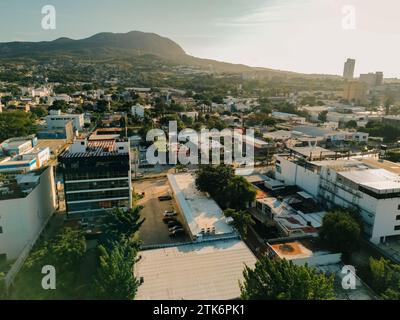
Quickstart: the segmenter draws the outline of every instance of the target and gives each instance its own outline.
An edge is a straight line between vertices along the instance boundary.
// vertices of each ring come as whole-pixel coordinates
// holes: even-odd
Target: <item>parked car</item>
[[[176,220],[171,220],[173,221],[169,221],[167,224],[169,228],[171,228],[177,226],[182,227],[181,223],[180,222]]]
[[[163,217],[163,222],[167,224],[167,223],[172,222],[178,222],[178,220],[174,217]]]
[[[169,228],[169,232],[173,232],[177,230],[183,229],[181,225],[176,225],[174,226]]]
[[[171,210],[167,210],[163,213],[164,217],[169,217],[176,216],[177,214],[175,211]]]
[[[165,196],[160,196],[158,197],[159,201],[167,201],[172,199],[173,198],[169,195],[163,195]]]
[[[183,235],[185,233],[183,228],[180,228],[176,229],[169,233],[169,236],[171,237],[180,236],[178,235]]]

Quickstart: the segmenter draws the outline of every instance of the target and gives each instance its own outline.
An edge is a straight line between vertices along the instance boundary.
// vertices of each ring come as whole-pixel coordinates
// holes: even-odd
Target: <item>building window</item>
[[[400,215],[396,215],[396,220],[400,220]]]
[[[3,229],[1,225],[0,227],[0,234],[4,233],[3,232]]]
[[[395,232],[396,231],[400,230],[400,225],[396,226],[394,228]]]

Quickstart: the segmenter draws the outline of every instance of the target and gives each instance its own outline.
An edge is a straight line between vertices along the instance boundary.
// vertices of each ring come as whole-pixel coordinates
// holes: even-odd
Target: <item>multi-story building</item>
[[[377,72],[375,73],[376,77],[375,86],[379,86],[383,85],[384,79],[384,77],[383,72]]]
[[[389,238],[400,236],[400,166],[393,163],[383,162],[374,158],[359,158],[315,161],[311,161],[291,155],[276,155],[276,178],[284,182],[288,185],[296,185],[310,194],[329,208],[337,206],[354,209],[359,212],[364,224],[364,231],[370,240],[375,243],[385,242]]]
[[[26,173],[26,172],[37,169],[45,165],[50,159],[50,151],[49,147],[41,148],[37,147],[37,136],[31,135],[33,136],[13,138],[7,140],[0,144],[0,172]]]
[[[362,82],[366,83],[370,89],[371,88],[377,86],[381,86],[383,83],[383,73],[381,72],[375,72],[377,73],[360,74],[360,76],[359,80]]]
[[[355,59],[352,59],[348,58],[344,65],[343,77],[348,80],[352,80],[354,76],[355,64]]]
[[[51,110],[49,115],[45,117],[47,127],[52,128],[56,128],[65,127],[66,124],[70,121],[72,121],[73,127],[75,131],[80,131],[83,129],[84,125],[84,114],[65,114],[60,112],[62,111],[58,110]]]
[[[62,168],[66,206],[66,210],[69,218],[76,218],[101,215],[107,210],[115,208],[122,208],[126,209],[131,208],[132,202],[132,189],[130,159],[130,145],[127,139],[119,139],[105,137],[103,140],[89,140],[85,138],[77,138],[71,146],[63,153],[58,157]]]
[[[343,99],[350,101],[356,100],[357,101],[361,101],[365,100],[367,93],[367,84],[364,82],[360,81],[356,81],[352,80],[354,81],[349,81],[345,82],[343,94]]]
[[[47,167],[24,174],[19,175],[7,174],[0,174],[0,260],[13,260],[19,257],[23,250],[29,251],[36,241],[49,219],[55,211],[57,206],[53,169],[52,167]]]
[[[139,104],[137,104],[131,107],[131,112],[133,116],[138,116],[136,117],[143,118],[144,116],[145,108],[141,105]]]

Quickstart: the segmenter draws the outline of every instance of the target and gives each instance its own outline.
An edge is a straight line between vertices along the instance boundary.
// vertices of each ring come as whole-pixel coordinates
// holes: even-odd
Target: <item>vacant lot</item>
[[[157,179],[134,181],[134,188],[135,192],[140,193],[145,192],[145,196],[137,203],[145,207],[142,211],[142,216],[146,219],[140,230],[140,237],[144,246],[151,245],[174,243],[189,241],[189,236],[183,236],[170,238],[168,228],[162,221],[164,210],[175,210],[179,214],[178,219],[181,220],[182,218],[174,204],[173,200],[167,201],[159,201],[158,197],[162,195],[172,195],[168,182],[166,178],[161,178]]]

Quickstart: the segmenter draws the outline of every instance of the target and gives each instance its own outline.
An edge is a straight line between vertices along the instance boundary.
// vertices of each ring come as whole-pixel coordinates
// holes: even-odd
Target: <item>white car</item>
[[[163,213],[164,217],[172,217],[177,215],[178,214],[174,211],[170,210],[167,210]]]

